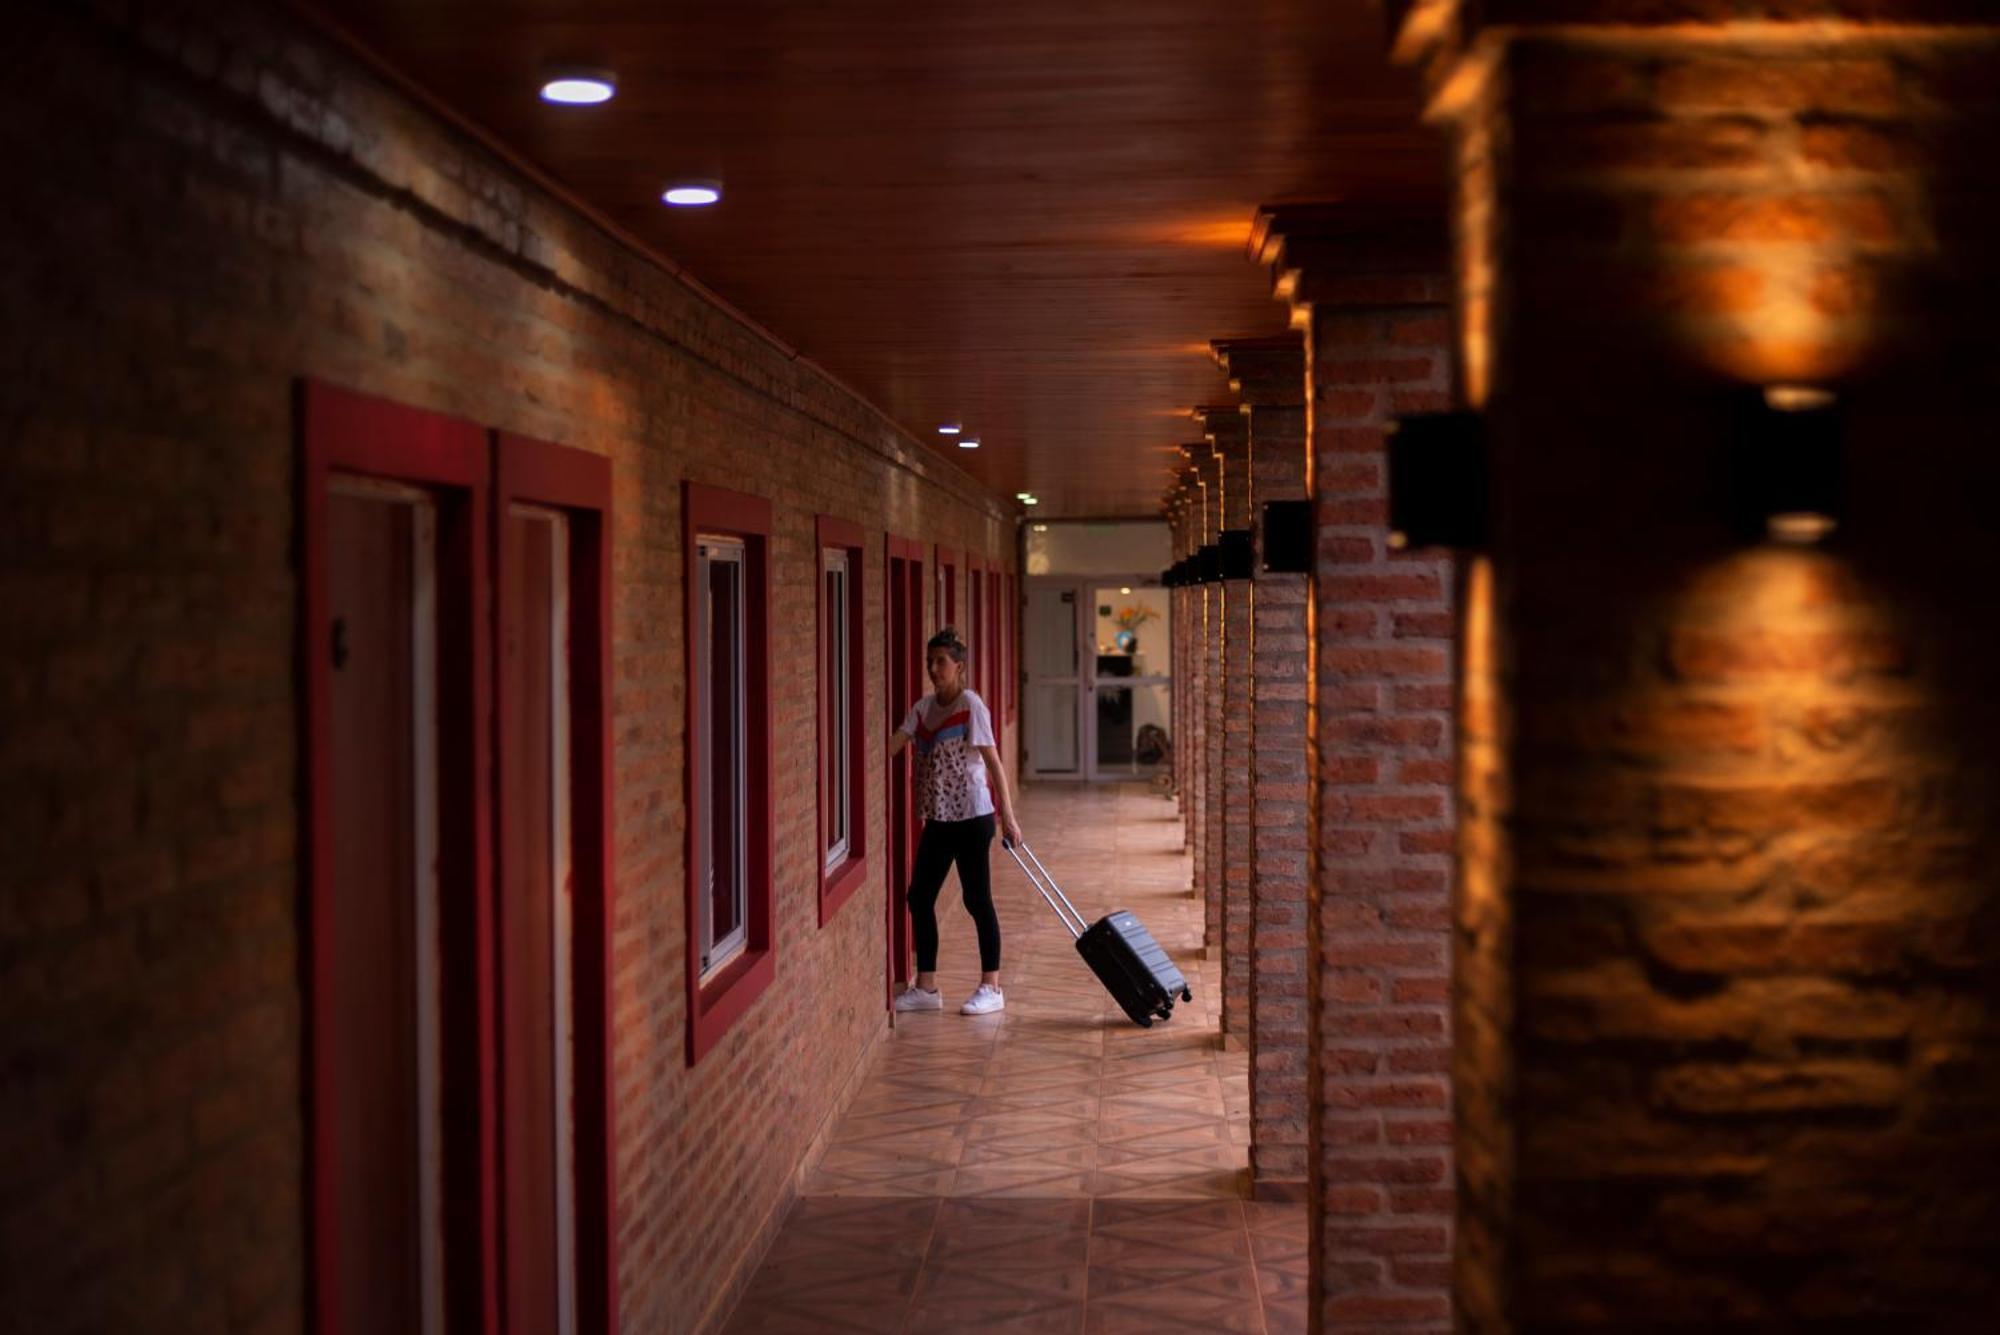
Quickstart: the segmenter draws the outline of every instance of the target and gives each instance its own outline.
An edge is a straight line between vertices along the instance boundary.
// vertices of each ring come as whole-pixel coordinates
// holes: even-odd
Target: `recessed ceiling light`
[[[976,449],[980,447],[980,440],[976,438],[961,438],[957,443],[961,449]]]
[[[1032,499],[1032,492],[1023,491],[1016,493],[1016,499],[1025,502]]]
[[[601,70],[565,69],[550,73],[539,94],[545,102],[562,105],[594,105],[609,101],[615,94],[615,79],[610,72]]]
[[[961,425],[954,423],[940,425],[937,429],[938,433],[944,435],[959,435],[962,429]]]
[[[721,199],[721,182],[713,180],[687,180],[673,183],[662,192],[662,200],[667,204],[680,207],[701,207],[715,204]]]
[[[1121,586],[1119,590],[1121,595],[1131,595],[1132,589],[1128,586]]]
[[[1038,500],[1032,496],[1028,496],[1023,500],[1023,504],[1030,506],[1038,505]]]
[[[1049,526],[1046,524],[1034,524],[1033,531],[1037,533],[1044,533],[1048,531]]]

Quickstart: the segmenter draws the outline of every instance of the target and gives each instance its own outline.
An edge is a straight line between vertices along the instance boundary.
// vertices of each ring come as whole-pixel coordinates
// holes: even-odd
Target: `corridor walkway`
[[[1245,1054],[1219,1046],[1217,966],[1196,959],[1201,920],[1172,803],[1147,789],[1037,785],[1023,795],[1024,831],[1088,919],[1120,906],[1136,911],[1180,962],[1197,995],[1169,1023],[1144,1031],[1124,1019],[1077,956],[1067,934],[996,843],[995,894],[1006,936],[1004,1013],[966,1019],[955,1008],[978,980],[971,926],[949,885],[942,901],[940,978],[948,1010],[901,1017],[729,1325],[731,1332],[1196,1331],[1286,1332],[1305,1329],[1306,1225],[1304,1206],[1244,1200],[1248,1141]]]

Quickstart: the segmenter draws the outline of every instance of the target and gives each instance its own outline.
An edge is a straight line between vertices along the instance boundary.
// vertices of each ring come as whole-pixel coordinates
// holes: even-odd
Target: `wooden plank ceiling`
[[[1263,202],[1425,197],[1444,180],[1438,144],[1417,125],[1413,82],[1385,61],[1374,7],[1365,0],[1009,0],[991,4],[893,0],[323,0],[324,11],[379,55],[881,407],[915,437],[940,446],[999,493],[1036,492],[1036,517],[1154,515],[1178,445],[1197,434],[1186,410],[1228,398],[1206,346],[1209,338],[1282,332],[1286,315],[1244,249],[1255,208]],[[545,70],[559,63],[597,64],[617,73],[618,97],[594,109],[549,107],[536,96]],[[710,210],[667,209],[657,197],[671,177],[719,178],[726,198]],[[934,430],[954,420],[983,441],[978,452],[953,449]]]

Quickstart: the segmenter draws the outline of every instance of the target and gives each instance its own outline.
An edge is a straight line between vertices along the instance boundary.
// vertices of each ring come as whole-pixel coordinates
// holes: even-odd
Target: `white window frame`
[[[824,835],[823,870],[831,872],[849,857],[852,818],[851,751],[852,740],[850,640],[853,590],[847,548],[826,547],[821,550],[822,572],[820,576],[826,664],[823,699],[829,713],[824,725],[827,751],[822,768],[823,807],[827,814]],[[828,583],[837,580],[838,598]]]
[[[710,575],[715,564],[735,567],[736,604],[731,658],[736,679],[731,725],[736,756],[732,834],[735,844],[737,926],[718,939],[713,935],[714,872],[712,811],[705,809],[696,832],[701,979],[709,979],[743,952],[748,943],[749,902],[747,828],[749,755],[745,705],[749,684],[747,673],[748,564],[746,540],[734,535],[700,534],[696,543],[695,597],[699,600],[696,620],[702,639],[693,656],[697,707],[696,772],[713,797],[712,780],[717,741],[713,734],[711,648],[716,634]]]

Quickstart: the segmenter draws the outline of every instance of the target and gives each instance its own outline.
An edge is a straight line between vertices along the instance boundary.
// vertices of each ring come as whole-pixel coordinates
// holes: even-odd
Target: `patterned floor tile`
[[[1219,963],[1199,958],[1203,905],[1190,894],[1180,821],[1170,805],[1146,789],[1034,786],[1022,794],[1023,824],[1087,917],[1124,907],[1141,916],[1187,975],[1196,995],[1168,1022],[1144,1030],[1126,1020],[1079,959],[1069,938],[1010,863],[996,863],[994,890],[1006,937],[1006,1011],[972,1019],[947,1011],[904,1015],[842,1119],[727,1329],[731,1332],[941,1332],[1304,1331],[1306,1324],[1307,1248],[1304,1206],[1247,1200],[1248,1053],[1219,1039]],[[969,921],[948,903],[956,885],[946,886],[940,982],[949,1002],[976,983]]]

